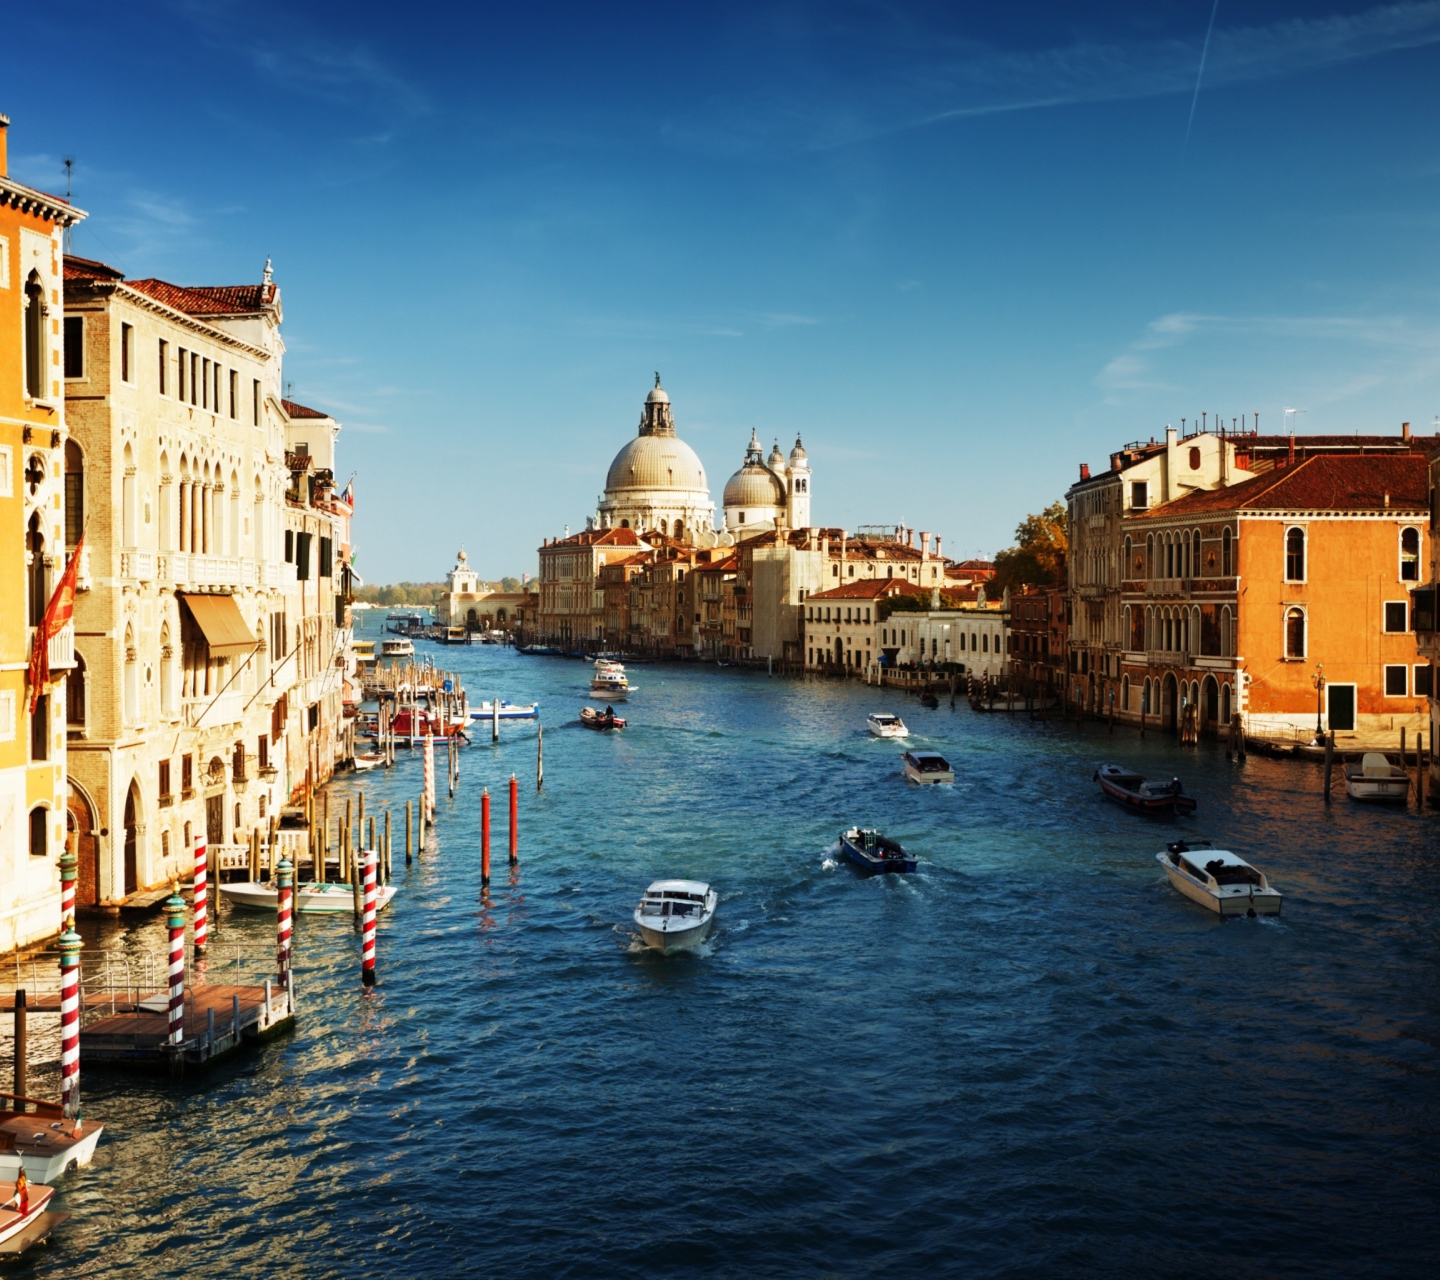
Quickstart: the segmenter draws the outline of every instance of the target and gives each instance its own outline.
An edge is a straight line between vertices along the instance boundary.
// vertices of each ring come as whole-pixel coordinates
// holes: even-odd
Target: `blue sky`
[[[73,245],[126,271],[198,285],[256,280],[268,255],[285,294],[286,376],[298,398],[342,419],[343,469],[358,472],[360,569],[369,582],[442,576],[462,542],[484,575],[533,571],[539,539],[582,526],[657,368],[718,495],[754,427],[766,443],[803,436],[815,470],[815,520],[846,525],[900,521],[944,533],[948,554],[995,551],[1022,517],[1063,493],[1079,463],[1204,413],[1280,429],[1291,407],[1302,431],[1435,431],[1440,398],[1436,257],[1440,168],[1440,3],[1334,5],[1161,0],[1124,4],[467,5],[79,2],[11,15],[35,57],[5,59],[0,108],[11,116],[11,175],[63,191],[62,155],[76,156],[75,201],[90,212]]]

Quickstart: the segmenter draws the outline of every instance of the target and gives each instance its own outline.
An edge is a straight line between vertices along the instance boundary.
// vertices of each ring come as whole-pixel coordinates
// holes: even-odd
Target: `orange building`
[[[65,726],[66,674],[73,666],[73,626],[65,626],[49,644],[50,676],[31,714],[27,670],[33,637],[78,534],[69,497],[65,461],[65,330],[63,310],[63,230],[85,216],[62,200],[20,185],[8,177],[7,152],[8,118],[0,115],[0,869],[0,947],[15,948],[59,932],[59,857],[65,843],[68,788]]]
[[[1125,521],[1124,627],[1128,636],[1117,710],[1136,720],[1141,713],[1173,728],[1192,706],[1202,731],[1218,731],[1237,713],[1249,736],[1306,741],[1320,728],[1351,739],[1390,743],[1404,726],[1412,735],[1427,724],[1432,669],[1419,659],[1409,598],[1429,557],[1429,461],[1418,448],[1409,453],[1320,455],[1278,467],[1236,485],[1192,493]]]

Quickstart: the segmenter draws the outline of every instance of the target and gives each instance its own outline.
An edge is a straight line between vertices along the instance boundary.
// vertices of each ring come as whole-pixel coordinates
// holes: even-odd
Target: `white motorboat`
[[[901,757],[903,770],[907,780],[917,784],[953,783],[955,778],[954,772],[948,761],[938,753],[921,751],[906,751]]]
[[[354,913],[354,891],[352,885],[326,882],[300,884],[294,891],[293,910],[299,913]],[[278,911],[278,890],[273,883],[241,882],[217,885],[218,892],[238,910]],[[376,907],[377,912],[388,906],[397,891],[395,885],[378,885]]]
[[[357,752],[352,759],[353,768],[358,771],[367,771],[383,765],[387,759],[383,754],[376,752]]]
[[[0,1181],[0,1250],[7,1254],[17,1254],[43,1239],[55,1228],[66,1220],[67,1214],[47,1211],[55,1193],[53,1186],[31,1183],[27,1174],[23,1192],[16,1181]]]
[[[909,736],[910,731],[901,718],[890,713],[876,712],[867,716],[867,727],[872,735],[882,738],[903,738]]]
[[[1281,913],[1282,895],[1270,886],[1268,880],[1262,873],[1232,852],[1215,848],[1205,841],[1177,841],[1156,855],[1172,886],[1187,897],[1223,917],[1277,915]]]
[[[623,672],[597,672],[591,683],[590,693],[593,698],[607,700],[625,700],[634,689],[629,683]]]
[[[381,657],[406,657],[414,655],[415,649],[412,641],[407,638],[383,639],[381,653]]]
[[[633,913],[634,921],[646,945],[663,953],[697,947],[709,935],[718,903],[718,893],[704,882],[677,879],[653,881]]]
[[[538,703],[524,704],[513,704],[508,701],[500,700],[498,715],[499,720],[538,719]],[[482,702],[476,707],[470,707],[469,719],[475,721],[489,721],[495,716],[492,702]]]
[[[61,1105],[31,1099],[23,1099],[33,1110],[16,1112],[0,1111],[0,1178],[14,1180],[22,1167],[31,1182],[52,1183],[70,1170],[90,1164],[104,1127],[98,1123],[83,1123],[65,1119]]]
[[[1347,764],[1345,768],[1346,788],[1350,798],[1358,801],[1400,803],[1407,803],[1410,791],[1410,776],[1405,768],[1392,762],[1388,756],[1380,752],[1365,752],[1358,763]]]

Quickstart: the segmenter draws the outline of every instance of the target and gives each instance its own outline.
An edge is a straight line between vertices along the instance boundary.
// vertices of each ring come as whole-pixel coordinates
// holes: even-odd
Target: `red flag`
[[[40,626],[36,630],[29,667],[30,697],[29,712],[33,715],[39,696],[50,679],[48,652],[49,639],[62,627],[72,620],[78,569],[83,546],[82,534],[48,604]]]

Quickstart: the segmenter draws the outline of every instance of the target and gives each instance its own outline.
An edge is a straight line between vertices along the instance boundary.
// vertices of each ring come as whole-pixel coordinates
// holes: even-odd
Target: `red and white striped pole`
[[[68,926],[59,940],[61,979],[61,1098],[64,1118],[74,1119],[79,1115],[80,1105],[79,1080],[79,1036],[80,1032],[79,959],[82,941],[73,928]]]
[[[376,981],[376,934],[377,852],[369,849],[362,856],[364,894],[362,924],[362,986],[373,987]]]
[[[173,1046],[179,1046],[184,1040],[185,922],[185,905],[176,885],[171,897],[166,901],[169,942],[169,1025],[168,1043]]]
[[[63,932],[73,925],[75,917],[75,902],[78,859],[73,848],[67,844],[59,859],[59,866],[61,886],[61,926]]]
[[[423,826],[430,826],[434,825],[435,783],[434,740],[427,725],[424,754],[424,805]]]
[[[284,990],[289,990],[291,953],[292,867],[287,857],[282,857],[276,868],[277,896],[277,969],[279,986]]]
[[[197,958],[205,954],[208,943],[208,891],[207,880],[208,860],[207,837],[202,829],[195,837],[193,887],[193,947]]]

